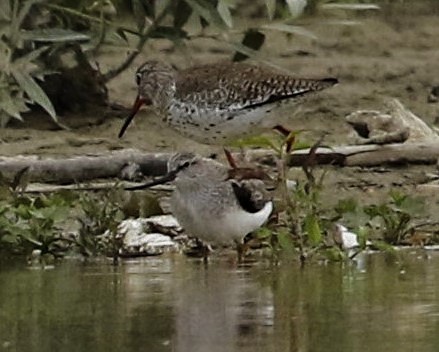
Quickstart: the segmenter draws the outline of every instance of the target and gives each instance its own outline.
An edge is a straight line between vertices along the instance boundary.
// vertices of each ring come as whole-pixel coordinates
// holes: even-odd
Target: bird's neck
[[[175,98],[176,88],[175,81],[169,81],[159,87],[156,91],[153,98],[153,104],[156,109],[162,114],[166,114]]]

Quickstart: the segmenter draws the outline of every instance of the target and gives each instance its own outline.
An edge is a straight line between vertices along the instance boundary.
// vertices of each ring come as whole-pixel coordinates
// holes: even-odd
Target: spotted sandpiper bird
[[[171,197],[171,211],[185,230],[190,234],[207,244],[236,244],[238,252],[238,259],[240,260],[244,248],[243,241],[245,236],[262,226],[268,220],[273,208],[273,204],[265,186],[264,180],[269,177],[261,170],[248,168],[230,168],[214,160],[196,155],[192,153],[176,153],[168,160],[168,175],[161,179],[141,186],[133,187],[126,189],[139,189],[174,179],[175,188]],[[205,248],[203,255],[206,260],[209,251]]]
[[[303,97],[332,86],[338,82],[336,78],[313,79],[300,79],[265,68],[245,63],[222,62],[193,67],[179,71],[162,62],[150,60],[140,66],[136,73],[136,82],[138,86],[138,94],[131,112],[120,130],[119,137],[121,137],[142,105],[151,105],[157,114],[171,127],[187,137],[204,144],[224,145],[233,140],[251,135],[256,135],[268,129],[275,129],[288,136],[289,130],[282,126]]]

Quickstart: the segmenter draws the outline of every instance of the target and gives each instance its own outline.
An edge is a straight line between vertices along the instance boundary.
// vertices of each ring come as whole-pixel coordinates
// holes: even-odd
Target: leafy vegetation
[[[268,244],[272,254],[277,258],[281,255],[298,256],[303,263],[312,256],[333,260],[340,260],[356,255],[368,246],[380,250],[393,250],[392,245],[417,244],[414,235],[419,228],[424,225],[417,222],[417,217],[423,214],[424,206],[423,199],[414,197],[395,191],[390,191],[388,200],[379,204],[359,204],[355,199],[341,199],[334,208],[329,208],[321,202],[321,193],[324,188],[325,170],[318,171],[314,166],[314,152],[321,142],[317,143],[310,147],[309,155],[303,166],[303,178],[298,180],[294,187],[288,187],[287,168],[288,156],[284,151],[285,147],[280,139],[271,139],[264,137],[257,137],[244,141],[240,141],[241,146],[248,145],[269,147],[277,153],[279,160],[279,183],[278,188],[282,203],[278,208],[279,212],[276,220],[258,232],[257,237]],[[344,245],[339,228],[340,223],[351,227],[356,235],[356,251],[352,253],[344,250]],[[293,148],[297,150],[309,146],[296,140]]]
[[[318,143],[311,148],[311,152],[303,168],[303,176],[293,188],[288,182],[285,167],[288,155],[280,149],[279,175],[278,195],[281,202],[276,206],[278,213],[276,219],[257,233],[257,237],[267,244],[271,254],[276,258],[285,257],[299,257],[303,263],[313,257],[331,260],[343,260],[366,248],[366,244],[380,250],[391,250],[393,245],[426,243],[417,243],[416,231],[426,224],[417,222],[417,217],[423,213],[423,200],[393,191],[389,195],[389,199],[381,204],[360,204],[352,199],[340,200],[335,207],[329,207],[322,203],[321,193],[324,188],[325,171],[317,170],[312,163],[312,154]],[[60,258],[69,253],[76,253],[85,257],[108,256],[117,261],[119,251],[122,245],[122,240],[117,231],[118,224],[127,216],[117,188],[97,193],[78,193],[74,191],[32,195],[23,193],[24,187],[18,177],[11,183],[0,181],[0,252],[29,256],[35,251],[52,258]],[[345,251],[342,240],[337,237],[337,224],[347,224],[357,235],[356,240],[358,245],[355,253]],[[278,140],[273,140],[272,145],[279,147]],[[76,224],[74,233],[67,230]],[[295,146],[304,144],[296,141]],[[262,138],[264,144],[269,141]]]
[[[122,244],[121,239],[117,237],[117,226],[123,218],[123,214],[118,204],[114,189],[107,191],[102,198],[102,193],[98,198],[94,195],[86,193],[80,197],[81,212],[77,219],[80,223],[80,227],[76,241],[77,248],[82,255],[86,257],[91,257],[99,255],[104,255],[112,257],[116,262],[119,250]]]
[[[104,255],[116,258],[120,243],[116,236],[116,230],[117,226],[123,218],[123,213],[119,207],[114,188],[103,194],[96,195],[89,193],[78,194],[73,191],[57,192],[49,195],[41,194],[35,195],[25,194],[11,183],[1,180],[0,185],[0,252],[30,257],[37,250],[40,256],[48,256],[56,259],[64,256],[69,253],[77,253],[87,257]],[[79,229],[70,233],[67,228]]]
[[[1,188],[0,207],[0,250],[15,254],[20,254],[29,255],[35,250],[40,251],[41,255],[49,254],[56,258],[62,257],[70,248],[73,242],[69,237],[63,234],[63,225],[69,212],[70,204],[69,200],[58,194],[54,194],[49,196],[41,195],[32,197],[21,194],[20,192],[9,189],[3,184]]]

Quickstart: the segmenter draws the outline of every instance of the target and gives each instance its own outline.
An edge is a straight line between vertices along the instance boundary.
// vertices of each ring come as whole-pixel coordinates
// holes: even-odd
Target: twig
[[[168,12],[172,5],[172,2],[169,2],[168,4],[157,17],[154,21],[148,28],[141,36],[138,42],[135,50],[130,53],[127,57],[124,62],[122,62],[119,66],[114,69],[110,70],[103,75],[103,81],[107,82],[119,75],[122,72],[128,68],[135,59],[140,53],[147,40],[151,34],[153,32],[166,16]]]
[[[66,13],[70,15],[100,24],[102,22],[100,17],[92,16],[73,9],[54,4],[44,3],[42,5],[50,9]],[[140,37],[140,33],[138,33],[134,30],[131,28],[125,27],[108,20],[104,19],[103,20],[104,24],[119,28],[130,33],[139,35]]]
[[[94,53],[97,53],[99,49],[104,42],[106,35],[106,25],[105,21],[103,8],[102,7],[100,11],[100,15],[99,36],[97,42],[94,48],[93,49]]]
[[[50,184],[36,183],[28,184],[22,193],[32,194],[33,193],[51,193],[63,190],[78,191],[78,192],[85,191],[100,191],[114,189],[118,188],[122,189],[132,187],[141,186],[144,184],[138,183],[126,182],[122,183],[114,181],[116,182],[85,183],[87,184],[82,183],[65,185],[56,185]],[[164,192],[170,192],[174,189],[172,186],[162,185],[156,185],[150,188],[151,191]]]
[[[279,181],[281,185],[282,189],[282,193],[284,196],[284,200],[286,208],[286,212],[288,217],[289,224],[293,233],[299,238],[298,243],[300,255],[300,260],[301,266],[303,266],[306,258],[306,255],[304,249],[303,232],[302,234],[301,228],[298,222],[298,210],[297,205],[293,200],[287,185],[287,176],[288,160],[289,152],[286,151],[283,145],[280,150],[279,161]]]

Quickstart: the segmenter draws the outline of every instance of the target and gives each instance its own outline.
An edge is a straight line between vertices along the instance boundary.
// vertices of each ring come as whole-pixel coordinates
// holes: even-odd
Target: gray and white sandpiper
[[[120,131],[119,137],[121,137],[142,105],[151,105],[157,114],[171,127],[183,135],[200,143],[215,145],[225,145],[236,139],[258,134],[269,129],[275,129],[287,135],[289,130],[283,127],[303,98],[313,93],[330,87],[339,82],[336,78],[310,79],[297,78],[255,65],[243,63],[222,62],[193,67],[179,71],[162,62],[150,60],[146,62],[137,69],[136,76],[138,94],[131,112]]]
[[[264,182],[268,177],[262,170],[247,168],[230,168],[214,160],[196,155],[192,153],[176,153],[168,160],[168,174],[174,179],[175,189],[172,194],[170,204],[172,213],[187,232],[207,244],[216,244],[221,245],[236,244],[238,252],[238,260],[240,260],[244,248],[243,241],[244,237],[262,226],[268,219],[273,209],[273,204]],[[169,175],[161,179],[141,186],[132,187],[126,189],[140,189],[169,180]],[[203,255],[206,260],[208,250],[204,250]]]
[[[240,261],[243,249],[243,240],[246,235],[261,227],[268,220],[273,208],[273,204],[265,188],[264,181],[254,176],[240,177],[236,174],[232,176],[230,171],[236,172],[237,168],[232,170],[220,163],[211,159],[198,157],[190,154],[177,154],[169,160],[169,170],[180,170],[177,174],[175,181],[175,189],[171,198],[171,211],[185,230],[190,234],[209,244],[228,244],[235,243],[238,251],[238,257]]]

